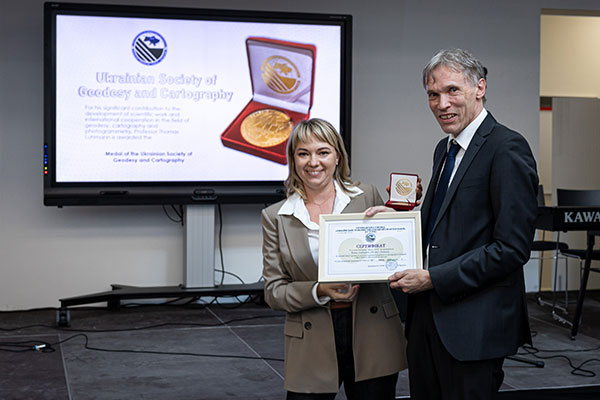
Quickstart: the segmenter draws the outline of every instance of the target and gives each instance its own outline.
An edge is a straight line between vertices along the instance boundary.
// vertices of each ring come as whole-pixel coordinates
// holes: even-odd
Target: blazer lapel
[[[364,212],[367,208],[365,203],[364,196],[357,196],[359,197],[352,198],[350,201],[342,211],[342,213],[357,213]]]
[[[288,249],[291,256],[298,268],[305,276],[307,280],[318,280],[318,268],[313,259],[308,240],[308,230],[305,225],[296,218],[291,215],[281,215],[280,218]],[[350,202],[341,213],[351,213],[364,212],[366,208],[364,196],[359,196],[350,200]]]
[[[290,215],[282,215],[281,219],[283,231],[286,239],[288,249],[291,256],[295,263],[308,280],[317,280],[318,276],[318,270],[313,258],[308,241],[308,230],[304,224],[294,217]]]

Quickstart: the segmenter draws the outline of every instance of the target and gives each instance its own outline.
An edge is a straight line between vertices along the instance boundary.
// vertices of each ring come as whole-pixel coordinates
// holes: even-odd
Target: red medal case
[[[414,174],[398,173],[390,173],[390,185],[389,183],[390,190],[390,198],[385,205],[399,211],[409,211],[414,209],[416,205],[416,191],[418,183],[418,175]],[[413,193],[411,193],[411,198],[414,192],[414,201],[410,201],[408,198],[404,201],[400,201],[393,199],[393,195],[395,177],[397,180],[399,176],[407,176],[414,185]]]
[[[257,37],[250,37],[246,39],[246,44],[253,97],[250,101],[221,135],[222,142],[225,146],[273,161],[282,164],[287,164],[286,150],[288,140],[271,147],[262,147],[256,146],[246,141],[241,134],[241,124],[249,114],[264,109],[271,109],[281,111],[288,115],[294,126],[300,121],[308,119],[313,100],[314,77],[316,49],[314,45],[291,42],[274,39]]]

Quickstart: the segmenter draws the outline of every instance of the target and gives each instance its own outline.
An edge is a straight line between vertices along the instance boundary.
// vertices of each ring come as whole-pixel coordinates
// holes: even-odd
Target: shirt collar
[[[311,220],[303,199],[301,197],[297,192],[295,192],[288,197],[278,212],[278,215],[291,215],[295,217],[305,225],[308,229],[319,229],[319,226]],[[352,186],[348,189],[348,193],[342,190],[338,184],[334,179],[334,184],[336,196],[334,201],[333,214],[340,214],[353,198],[365,192],[356,186]]]
[[[476,118],[454,139],[460,146],[465,152],[469,145],[477,130],[482,123],[485,118],[488,114],[487,109],[483,108]],[[452,136],[450,136],[447,145],[447,149],[449,149],[452,140]]]

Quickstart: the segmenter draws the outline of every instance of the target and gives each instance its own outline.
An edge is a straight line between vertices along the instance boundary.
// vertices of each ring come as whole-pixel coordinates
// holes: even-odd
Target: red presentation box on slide
[[[313,95],[316,49],[315,45],[284,41],[270,38],[250,37],[246,39],[247,52],[253,97],[221,135],[222,145],[282,164],[287,164],[286,152],[287,140],[270,147],[260,147],[246,141],[241,132],[241,125],[247,116],[257,111],[266,109],[279,111],[285,113],[290,119],[294,127],[300,121],[308,119],[313,102]]]

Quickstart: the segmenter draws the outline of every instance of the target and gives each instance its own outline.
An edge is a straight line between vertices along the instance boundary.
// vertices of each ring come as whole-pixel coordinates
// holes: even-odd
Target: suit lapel
[[[430,211],[439,177],[445,157],[446,139],[445,139],[440,142],[436,148],[434,159],[433,174],[428,185],[428,189],[425,196],[421,210],[421,214],[424,218],[421,219],[422,227],[422,232],[423,238],[426,234],[430,212]]]
[[[489,112],[488,114],[474,135],[452,180],[440,209],[438,216],[433,229],[434,230],[449,206],[462,180],[479,151],[487,139],[486,139],[496,123],[496,121]]]

